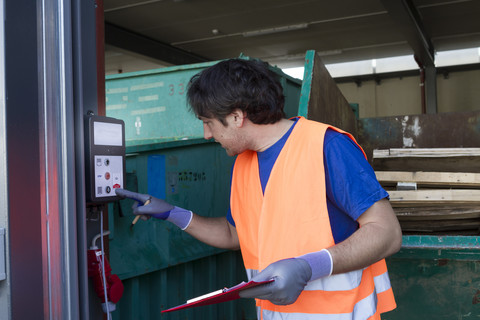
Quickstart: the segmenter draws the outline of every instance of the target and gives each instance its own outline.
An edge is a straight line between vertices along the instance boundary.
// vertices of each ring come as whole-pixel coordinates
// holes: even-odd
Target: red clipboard
[[[168,309],[161,311],[162,313],[170,312],[194,307],[203,306],[225,302],[234,300],[240,298],[239,293],[243,290],[265,284],[274,281],[274,279],[270,279],[270,280],[258,282],[252,281],[247,282],[243,282],[237,285],[230,288],[226,288],[221,290],[195,298],[188,301],[184,304]]]

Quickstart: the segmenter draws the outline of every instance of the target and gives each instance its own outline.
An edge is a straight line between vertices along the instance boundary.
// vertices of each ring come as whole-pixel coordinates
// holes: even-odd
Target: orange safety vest
[[[257,154],[253,151],[245,151],[237,157],[232,175],[231,209],[236,226],[245,265],[249,279],[275,261],[321,250],[335,245],[331,229],[327,207],[323,153],[323,143],[325,132],[329,127],[346,134],[354,141],[353,137],[349,134],[325,124],[300,118],[274,164],[263,195],[260,181]],[[364,269],[330,276],[309,282],[294,304],[283,306],[274,305],[267,300],[257,300],[259,319],[302,319],[380,319],[380,313],[392,310],[396,307],[385,262],[382,260]]]

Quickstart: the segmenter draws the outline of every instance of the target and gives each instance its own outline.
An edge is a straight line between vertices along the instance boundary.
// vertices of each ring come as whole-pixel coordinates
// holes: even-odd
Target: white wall
[[[437,79],[437,88],[438,112],[448,112],[471,111],[480,110],[480,70],[473,70],[475,71],[455,72],[450,73],[446,80],[443,75],[439,75]]]
[[[418,75],[412,77],[397,78],[381,80],[379,84],[374,81],[368,81],[362,82],[360,86],[354,83],[343,83],[338,85],[340,89],[349,103],[359,103],[359,114],[360,118],[421,114],[421,101],[420,80]],[[448,112],[480,111],[480,69],[471,71],[451,72],[446,79],[442,74],[437,75],[437,109],[439,113]]]

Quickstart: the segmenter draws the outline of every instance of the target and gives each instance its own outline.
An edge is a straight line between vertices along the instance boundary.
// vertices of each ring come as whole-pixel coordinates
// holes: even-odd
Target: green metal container
[[[230,176],[234,158],[228,156],[219,144],[204,140],[202,123],[188,110],[185,95],[186,85],[192,76],[217,62],[213,62],[111,76],[106,79],[107,105],[107,116],[125,120],[127,148],[126,170],[127,174],[126,189],[153,195],[204,216],[226,216],[229,206]],[[130,226],[134,217],[131,211],[132,201],[127,199],[109,205],[109,250],[112,272],[120,277],[125,287],[125,292],[112,314],[114,320],[139,319],[257,319],[253,299],[243,299],[210,306],[199,307],[161,315],[162,310],[182,304],[187,300],[226,287],[233,286],[247,279],[240,253],[213,248],[198,241],[168,222],[155,219],[141,220],[130,230]],[[279,74],[286,96],[286,112],[290,117],[297,114],[301,82],[282,73],[280,69],[271,68]]]
[[[435,319],[480,319],[480,236],[442,235],[425,235],[404,235],[401,251],[386,260],[398,308],[387,314],[381,319],[395,320],[406,319],[412,320]],[[381,118],[368,118],[360,119],[359,141],[369,155],[373,149],[403,148],[405,138],[413,138],[413,144],[419,148],[449,148],[461,146],[466,148],[479,146],[480,140],[480,112],[475,112],[431,114]],[[415,161],[416,167],[406,167],[410,161],[403,159],[388,167],[379,163],[380,170],[407,171],[429,171],[429,161],[424,161],[421,167],[417,167],[420,163]],[[455,165],[459,172],[479,172],[478,162],[472,160],[472,166]],[[412,135],[406,130],[413,122],[418,129],[418,134]],[[445,168],[439,171],[452,171],[452,162],[445,161]]]
[[[149,144],[159,142],[199,138],[203,138],[203,125],[189,110],[186,100],[186,94],[188,83],[192,76],[218,62],[210,62],[198,64],[171,67],[145,71],[106,76],[106,112],[108,116],[124,120],[126,141],[127,145]],[[298,115],[298,106],[300,94],[301,81],[284,74],[279,68],[271,67],[273,71],[277,73],[284,89],[285,101],[285,111],[288,117],[292,117]],[[248,60],[248,57],[241,57]]]
[[[402,249],[398,253],[387,259],[387,263],[394,293],[397,301],[397,309],[382,316],[383,320],[399,320],[408,319],[413,320],[436,319],[478,319],[480,315],[480,248],[479,237],[473,236],[438,236],[418,235],[416,236],[403,236]]]

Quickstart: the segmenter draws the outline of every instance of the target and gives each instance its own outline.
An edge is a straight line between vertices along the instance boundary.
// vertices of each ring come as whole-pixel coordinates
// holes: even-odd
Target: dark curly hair
[[[197,117],[216,118],[226,126],[225,118],[236,109],[246,112],[247,118],[255,124],[271,124],[285,118],[283,89],[276,74],[268,68],[268,64],[257,60],[229,59],[220,62],[202,71],[191,79],[188,86],[187,98],[191,109]]]

